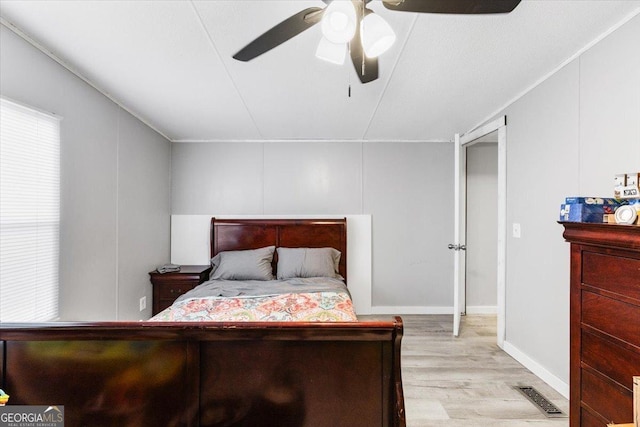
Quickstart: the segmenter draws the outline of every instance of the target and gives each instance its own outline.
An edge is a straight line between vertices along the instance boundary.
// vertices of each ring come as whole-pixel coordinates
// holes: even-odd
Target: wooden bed
[[[361,319],[357,322],[176,322],[172,323],[126,322],[19,324],[0,324],[1,386],[11,397],[9,405],[64,405],[66,426],[309,426],[382,426],[405,427],[404,403],[400,365],[402,321],[399,317]],[[346,220],[212,220],[212,222],[212,254],[225,250],[257,248],[274,237],[277,245],[293,247],[318,247],[339,245],[346,257]],[[346,277],[345,259],[339,270]]]
[[[339,272],[342,277],[347,278],[347,226],[346,219],[329,220],[317,219],[293,220],[236,220],[211,218],[211,255],[213,256],[223,251],[253,249],[269,246],[284,247],[310,247],[315,248],[332,247],[340,251],[342,255],[340,259]],[[274,270],[278,254],[274,258]]]

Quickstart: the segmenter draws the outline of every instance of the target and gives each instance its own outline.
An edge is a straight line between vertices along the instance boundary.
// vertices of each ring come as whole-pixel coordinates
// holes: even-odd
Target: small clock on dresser
[[[160,273],[156,270],[149,273],[151,282],[153,286],[153,315],[155,315],[169,306],[181,295],[207,280],[211,269],[210,265],[184,265],[180,267],[180,271],[174,272]]]

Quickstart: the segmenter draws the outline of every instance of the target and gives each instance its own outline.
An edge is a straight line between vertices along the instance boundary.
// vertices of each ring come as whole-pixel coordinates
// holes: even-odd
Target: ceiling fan
[[[328,5],[324,7],[310,7],[295,14],[265,32],[236,53],[233,58],[240,61],[249,61],[276,47],[320,22],[322,26],[323,37],[316,52],[317,57],[336,63],[342,63],[347,49],[359,78],[362,83],[368,83],[378,78],[378,56],[392,45],[395,40],[395,34],[389,25],[366,6],[372,0],[321,0]],[[483,14],[510,13],[522,0],[382,0],[383,5],[389,10],[407,12],[451,14]]]

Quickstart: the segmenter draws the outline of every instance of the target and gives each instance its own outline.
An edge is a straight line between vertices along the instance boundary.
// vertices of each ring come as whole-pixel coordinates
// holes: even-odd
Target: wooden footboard
[[[98,323],[0,324],[2,388],[10,395],[9,405],[64,405],[66,426],[246,426],[405,427],[404,403],[400,365],[400,350],[403,327],[401,317],[383,320],[370,320],[353,323]]]

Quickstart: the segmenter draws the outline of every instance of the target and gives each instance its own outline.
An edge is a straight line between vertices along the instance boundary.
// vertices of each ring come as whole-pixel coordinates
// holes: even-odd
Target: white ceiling
[[[267,29],[306,7],[325,5],[320,0],[152,1],[70,1],[0,0],[0,12],[3,18],[111,97],[173,141],[286,140],[451,140],[454,134],[465,132],[482,123],[617,24],[640,11],[640,0],[525,0],[509,15],[443,15],[396,12],[385,9],[379,0],[372,1],[369,7],[385,18],[397,32],[397,43],[379,59],[380,79],[364,85],[360,83],[350,63],[338,67],[317,59],[313,54],[321,35],[319,24],[275,49],[247,63],[232,59],[233,54]]]

